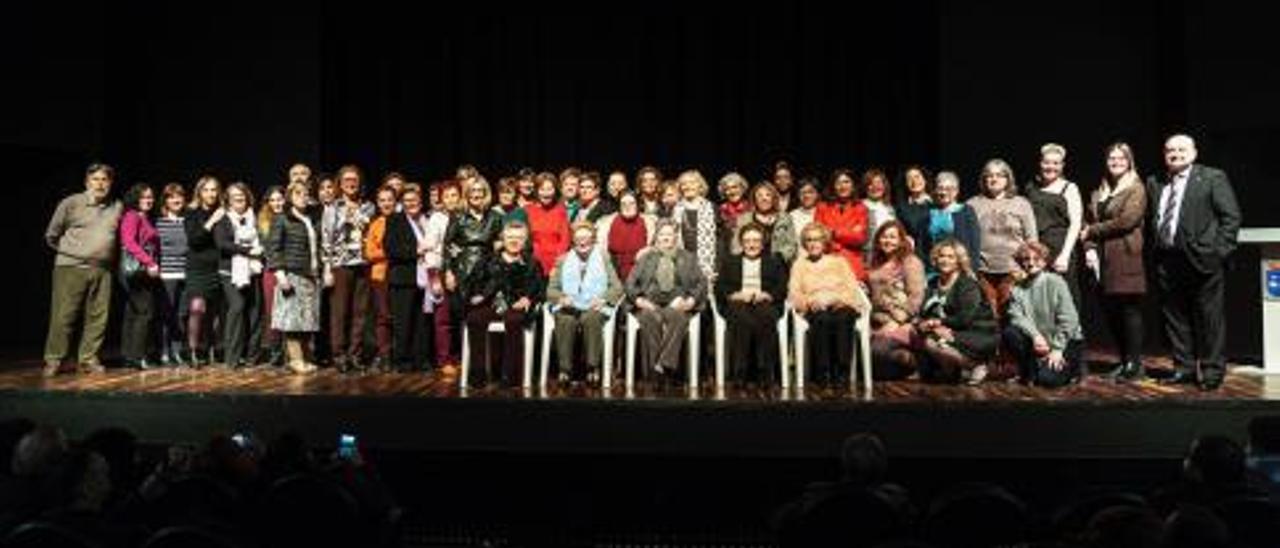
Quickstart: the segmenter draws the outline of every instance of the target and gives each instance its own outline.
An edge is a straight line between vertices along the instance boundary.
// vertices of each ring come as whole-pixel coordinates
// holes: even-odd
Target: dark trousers
[[[1122,363],[1134,362],[1140,364],[1143,350],[1144,331],[1142,305],[1145,295],[1132,295],[1108,294],[1102,296],[1102,304],[1107,323],[1115,341]]]
[[[979,272],[978,279],[986,301],[992,306],[997,319],[1003,321],[1012,292],[1013,287],[1016,282],[1011,274],[1002,274]]]
[[[1225,372],[1224,348],[1225,340],[1224,273],[1221,268],[1207,275],[1192,268],[1182,251],[1158,251],[1156,266],[1156,281],[1160,292],[1164,331],[1169,341],[1175,366],[1180,371],[1192,372],[1198,363],[1203,375],[1221,377]]]
[[[372,291],[375,310],[375,322],[374,326],[377,356],[385,360],[391,356],[391,329],[390,290],[386,281],[381,282],[371,282],[370,286]]]
[[[152,327],[155,316],[156,300],[160,284],[158,280],[143,273],[134,276],[126,281],[126,300],[122,322],[121,345],[121,355],[128,360],[138,360],[148,358],[152,339]]]
[[[724,312],[727,330],[726,337],[729,344],[727,351],[733,378],[743,381],[754,382],[773,382],[775,368],[780,360],[778,345],[777,330],[778,312],[773,305],[729,302]]]
[[[330,298],[330,347],[335,357],[345,354],[353,358],[359,358],[362,354],[364,324],[370,298],[369,291],[368,266],[333,267],[332,273],[334,282]]]
[[[276,278],[275,271],[265,269],[261,279],[262,317],[260,338],[262,347],[271,350],[273,355],[279,352],[282,347],[282,340],[280,333],[271,328],[271,320],[274,308]]]
[[[412,370],[427,364],[427,327],[430,319],[422,312],[423,291],[415,286],[392,286],[387,289],[387,298],[390,315],[391,331],[390,355],[393,366],[398,370]]]
[[[853,355],[854,341],[857,336],[855,325],[856,315],[854,311],[846,309],[828,310],[807,313],[805,319],[809,322],[808,345],[809,363],[808,374],[811,380],[818,383],[832,383],[848,381],[849,369]]]
[[[162,351],[170,353],[175,356],[180,353],[184,343],[185,335],[185,326],[187,313],[185,300],[183,296],[185,292],[185,281],[180,279],[171,279],[162,281],[164,291],[162,307],[161,336]]]
[[[1062,368],[1057,370],[1052,369],[1035,354],[1033,338],[1018,327],[1011,325],[1004,329],[1002,338],[1006,349],[1017,364],[1020,378],[1026,382],[1045,387],[1058,387],[1066,385],[1080,377],[1082,357],[1084,345],[1082,340],[1074,340],[1069,342],[1063,352],[1065,362]]]
[[[261,343],[262,294],[261,289],[261,276],[251,276],[249,285],[237,288],[231,281],[230,277],[224,276],[221,280],[225,305],[223,320],[224,358],[226,364],[233,366],[239,365],[241,360],[245,358],[247,349],[256,355]]]
[[[500,315],[494,310],[491,302],[486,301],[478,305],[468,305],[465,322],[470,346],[472,375],[481,375],[477,378],[485,381],[497,379],[500,373],[502,382],[509,386],[519,386],[522,381],[523,335],[526,313],[510,308]],[[497,371],[488,359],[488,325],[496,321],[503,321],[505,332],[502,338],[502,351],[501,366]]]
[[[333,292],[332,287],[322,287],[319,315],[319,331],[310,334],[313,351],[316,361],[325,364],[331,363],[336,351],[331,347],[329,332],[326,326],[330,325],[332,316],[331,311],[331,299]]]
[[[447,294],[439,303],[435,303],[433,310],[433,326],[436,361],[438,365],[453,364],[458,364],[458,355],[453,351],[454,347],[454,328],[456,324],[453,312],[456,308],[457,300],[453,298],[451,294]]]

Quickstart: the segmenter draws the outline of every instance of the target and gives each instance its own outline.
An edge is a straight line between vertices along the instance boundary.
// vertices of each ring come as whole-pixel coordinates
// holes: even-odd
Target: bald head
[[[1197,153],[1194,138],[1184,134],[1176,134],[1167,139],[1164,146],[1165,165],[1169,173],[1180,173],[1189,167],[1196,161]]]

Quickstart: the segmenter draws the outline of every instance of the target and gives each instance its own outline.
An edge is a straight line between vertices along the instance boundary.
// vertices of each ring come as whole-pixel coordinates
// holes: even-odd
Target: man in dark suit
[[[1226,260],[1236,246],[1241,214],[1227,175],[1221,170],[1195,163],[1197,152],[1194,140],[1186,135],[1173,135],[1164,144],[1166,173],[1147,179],[1149,241],[1154,277],[1161,294],[1161,306],[1165,332],[1170,343],[1176,372],[1163,382],[1174,384],[1198,382],[1203,390],[1212,390],[1220,386],[1225,372],[1223,352],[1225,339],[1224,270]]]

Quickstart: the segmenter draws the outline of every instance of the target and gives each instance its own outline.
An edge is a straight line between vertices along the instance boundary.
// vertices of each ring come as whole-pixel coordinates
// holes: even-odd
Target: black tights
[[[1143,349],[1144,328],[1142,306],[1143,295],[1104,295],[1102,301],[1107,322],[1115,341],[1122,363],[1132,362],[1140,363]]]

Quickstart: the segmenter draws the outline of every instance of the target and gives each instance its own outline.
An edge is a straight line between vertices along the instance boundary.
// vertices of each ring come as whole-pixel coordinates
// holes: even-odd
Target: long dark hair
[[[123,198],[123,205],[128,210],[138,210],[140,201],[146,192],[152,191],[151,187],[146,183],[137,183],[129,188],[126,192]]]

